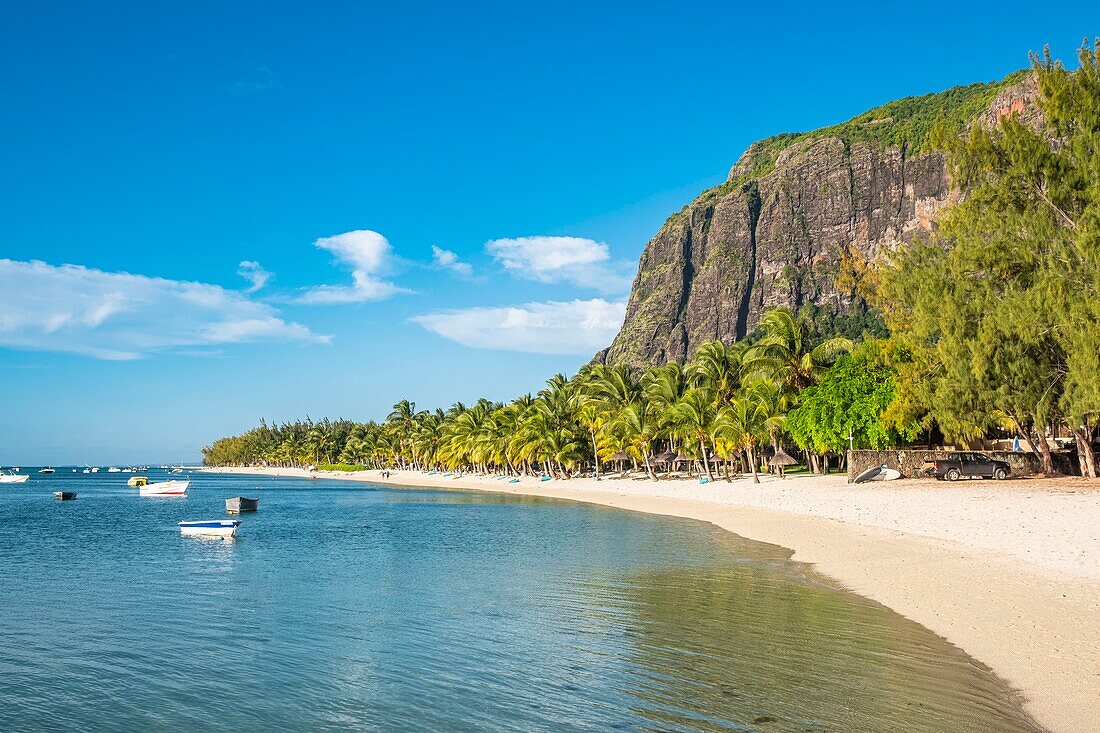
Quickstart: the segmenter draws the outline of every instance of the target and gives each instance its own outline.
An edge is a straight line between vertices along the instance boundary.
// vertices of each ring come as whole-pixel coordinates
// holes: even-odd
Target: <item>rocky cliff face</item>
[[[668,220],[643,250],[623,326],[611,346],[596,356],[597,361],[645,366],[688,359],[699,345],[712,339],[740,340],[756,328],[764,311],[781,305],[795,310],[811,304],[828,314],[846,316],[864,307],[854,294],[836,287],[841,252],[850,246],[869,259],[935,229],[937,213],[960,196],[949,184],[942,155],[930,149],[927,140],[932,122],[948,109],[960,125],[991,122],[1004,113],[1034,110],[1034,80],[1017,75],[997,84],[967,87],[891,103],[838,126],[806,134],[777,136],[754,144],[733,167],[725,184],[705,192]]]

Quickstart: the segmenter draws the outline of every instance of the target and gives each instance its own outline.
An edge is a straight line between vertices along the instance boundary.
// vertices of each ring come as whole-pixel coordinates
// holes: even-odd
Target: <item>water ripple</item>
[[[141,499],[115,475],[42,476],[0,493],[0,730],[417,731],[942,731],[1037,731],[1005,684],[956,648],[875,603],[842,591],[771,547],[749,543],[702,524],[566,503],[459,492],[399,491],[320,481],[198,475],[186,500]],[[178,536],[177,520],[223,517],[223,499],[238,494],[259,495],[262,511],[245,517],[238,541],[198,541]],[[78,490],[76,502],[55,503],[51,492],[62,485]]]

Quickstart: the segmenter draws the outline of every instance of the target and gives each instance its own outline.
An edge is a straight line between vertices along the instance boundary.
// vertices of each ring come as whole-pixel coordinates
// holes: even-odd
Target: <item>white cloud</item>
[[[251,293],[255,292],[263,288],[272,277],[272,273],[267,271],[256,261],[242,261],[239,265],[238,274],[242,277],[249,281],[251,285],[246,292]]]
[[[330,337],[315,334],[303,325],[283,320],[271,306],[252,300],[244,294],[215,285],[128,274],[107,272],[76,265],[55,266],[40,261],[0,260],[0,346],[83,354],[106,359],[135,359],[155,352],[261,340],[327,342]]]
[[[412,320],[431,332],[469,347],[548,354],[590,354],[609,345],[623,323],[626,301],[611,302],[598,298],[589,300],[537,302],[508,307],[477,307],[416,316]]]
[[[314,245],[333,254],[339,262],[351,269],[353,282],[351,286],[321,285],[308,289],[296,301],[306,304],[340,304],[382,300],[409,291],[379,277],[389,272],[395,263],[392,247],[384,235],[368,230],[357,230],[316,240]]]
[[[432,245],[433,259],[432,257],[433,266],[439,269],[447,270],[460,277],[468,279],[473,275],[472,266],[468,263],[461,261],[455,252]]]
[[[545,283],[568,283],[610,294],[622,293],[629,290],[631,283],[630,263],[612,261],[608,245],[587,238],[552,236],[534,236],[490,241],[485,245],[487,252],[500,262],[506,271],[525,278]]]

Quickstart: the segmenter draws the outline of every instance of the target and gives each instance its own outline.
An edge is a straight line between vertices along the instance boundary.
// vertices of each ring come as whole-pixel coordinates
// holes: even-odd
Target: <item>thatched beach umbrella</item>
[[[632,457],[625,450],[620,450],[610,456],[610,460],[613,461],[619,462],[619,470],[626,470],[623,462],[632,461]]]
[[[657,463],[665,464],[670,462],[675,458],[675,454],[669,451],[666,451],[654,457],[653,461]]]
[[[768,460],[768,465],[778,468],[778,472],[781,478],[784,477],[784,466],[797,465],[797,460],[792,457],[779,447],[773,457]]]

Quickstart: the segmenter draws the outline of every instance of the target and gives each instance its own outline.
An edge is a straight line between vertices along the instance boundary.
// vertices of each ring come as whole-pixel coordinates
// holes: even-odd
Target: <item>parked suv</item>
[[[955,481],[963,477],[969,477],[994,478],[1000,480],[1006,479],[1011,473],[1011,468],[1007,462],[991,458],[981,453],[966,452],[952,453],[947,458],[933,461],[930,473],[937,478]]]

